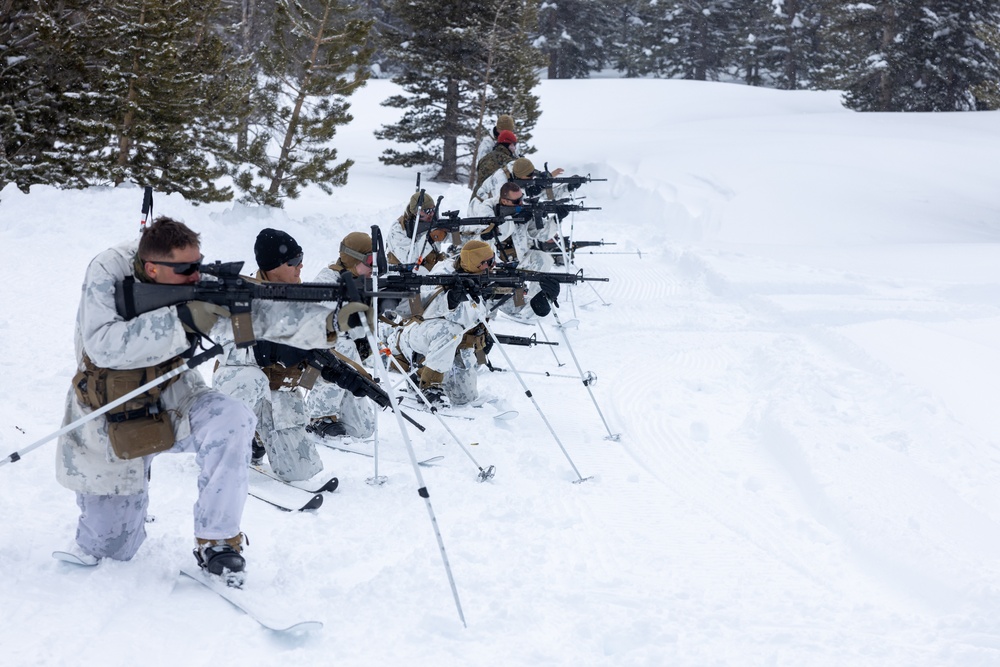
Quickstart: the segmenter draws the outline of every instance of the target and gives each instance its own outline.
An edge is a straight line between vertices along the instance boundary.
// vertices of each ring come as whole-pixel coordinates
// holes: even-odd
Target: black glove
[[[569,211],[564,207],[561,206],[556,208],[556,214],[560,222],[564,219],[569,215]]]
[[[465,278],[463,281],[463,288],[472,300],[478,300],[482,294],[478,283],[473,278]]]
[[[551,312],[551,307],[547,298],[544,292],[539,292],[528,302],[533,312],[540,317],[544,317]]]
[[[497,238],[499,231],[499,227],[495,224],[490,224],[485,231],[480,234],[480,239],[484,241],[488,241]]]
[[[573,182],[575,183],[570,183],[568,186],[568,191],[572,192],[576,190],[581,187],[582,183],[583,182]]]
[[[347,368],[346,365],[342,367],[325,367],[321,372],[321,378],[346,390],[356,397],[361,397],[367,395],[367,383],[364,378],[352,369]]]
[[[492,336],[486,333],[485,339],[485,343],[483,349],[483,353],[488,355],[492,349],[494,345],[494,341]]]
[[[454,310],[461,302],[468,300],[469,295],[463,284],[459,283],[448,289],[447,294],[447,301],[449,310]]]
[[[557,306],[558,306],[557,298],[560,292],[560,283],[554,278],[547,276],[542,276],[539,281],[539,287],[542,293]]]
[[[537,197],[542,193],[543,189],[541,186],[535,183],[530,183],[532,184],[527,185],[524,191],[526,196],[530,198]]]
[[[361,359],[364,360],[371,356],[371,348],[367,338],[361,338],[354,341],[355,345]]]

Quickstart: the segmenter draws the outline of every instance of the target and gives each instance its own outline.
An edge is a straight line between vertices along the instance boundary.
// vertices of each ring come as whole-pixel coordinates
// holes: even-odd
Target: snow
[[[994,665],[1000,663],[1000,448],[1000,411],[995,408],[1000,362],[1000,227],[993,160],[1000,151],[999,113],[857,114],[842,109],[836,92],[790,92],[682,80],[543,81],[535,163],[609,179],[579,190],[599,210],[576,215],[574,236],[618,243],[577,257],[586,273],[612,280],[573,288],[558,310],[581,367],[599,376],[592,393],[620,442],[611,442],[587,391],[576,379],[523,375],[559,442],[509,372],[481,376],[482,390],[505,397],[521,414],[511,422],[451,420],[448,424],[480,464],[497,466],[494,481],[477,483],[476,467],[436,421],[418,413],[428,433],[411,433],[418,458],[444,454],[442,464],[422,470],[469,627],[459,621],[434,534],[394,420],[380,419],[386,485],[370,486],[371,459],[324,449],[321,454],[342,485],[316,513],[283,514],[250,498],[244,515],[250,588],[272,603],[325,623],[324,631],[296,637],[272,635],[177,572],[190,556],[196,463],[189,455],[160,456],[153,465],[149,535],[134,561],[81,570],[49,558],[72,542],[76,517],[73,495],[54,481],[52,442],[0,470],[0,621],[5,665],[467,665]],[[0,456],[21,449],[60,427],[62,401],[73,373],[72,326],[84,269],[95,253],[137,233],[142,190],[134,186],[68,191],[36,186],[28,196],[9,186],[0,193],[0,263],[10,280],[0,311]],[[202,233],[207,258],[252,262],[253,239],[264,225],[286,229],[306,248],[304,276],[313,276],[333,257],[344,233],[392,223],[413,190],[415,171],[380,165],[372,130],[399,114],[377,104],[396,90],[388,81],[371,81],[353,100],[354,123],[338,132],[337,150],[356,161],[348,185],[327,196],[314,187],[279,211],[220,204],[194,206],[176,195],[156,194],[155,212],[180,218]],[[519,370],[574,374],[569,347],[510,350]],[[468,190],[426,181],[422,184],[449,209],[464,208]],[[501,319],[497,331],[528,336],[537,329]],[[551,321],[544,333],[563,341]]]

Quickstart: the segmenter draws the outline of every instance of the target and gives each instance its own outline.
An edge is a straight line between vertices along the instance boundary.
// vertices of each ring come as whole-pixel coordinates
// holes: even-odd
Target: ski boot
[[[347,435],[346,427],[338,421],[336,417],[324,417],[311,420],[310,424],[307,427],[307,431],[317,434],[323,437],[337,437]]]
[[[207,573],[219,578],[228,586],[238,588],[242,587],[245,579],[245,560],[241,554],[244,543],[249,544],[248,540],[242,532],[235,537],[221,540],[212,540],[200,538],[196,538],[196,547],[193,552],[200,568]]]

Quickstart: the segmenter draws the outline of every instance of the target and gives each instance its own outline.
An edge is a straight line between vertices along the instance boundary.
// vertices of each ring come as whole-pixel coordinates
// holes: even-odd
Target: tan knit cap
[[[463,270],[470,273],[476,273],[480,272],[479,266],[481,262],[488,260],[494,256],[493,250],[490,245],[482,241],[476,240],[470,240],[463,246],[460,256],[460,263]]]

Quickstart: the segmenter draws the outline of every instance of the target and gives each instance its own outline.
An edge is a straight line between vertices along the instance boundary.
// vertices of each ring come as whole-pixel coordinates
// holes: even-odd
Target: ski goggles
[[[197,262],[174,262],[150,260],[144,260],[150,263],[170,267],[176,275],[189,276],[199,271],[204,260],[203,254]]]
[[[299,254],[291,258],[284,263],[291,267],[296,267],[302,264],[304,256],[303,254]]]
[[[357,260],[365,264],[370,267],[373,266],[373,252],[364,253],[357,251],[342,244],[340,250],[344,254]]]

